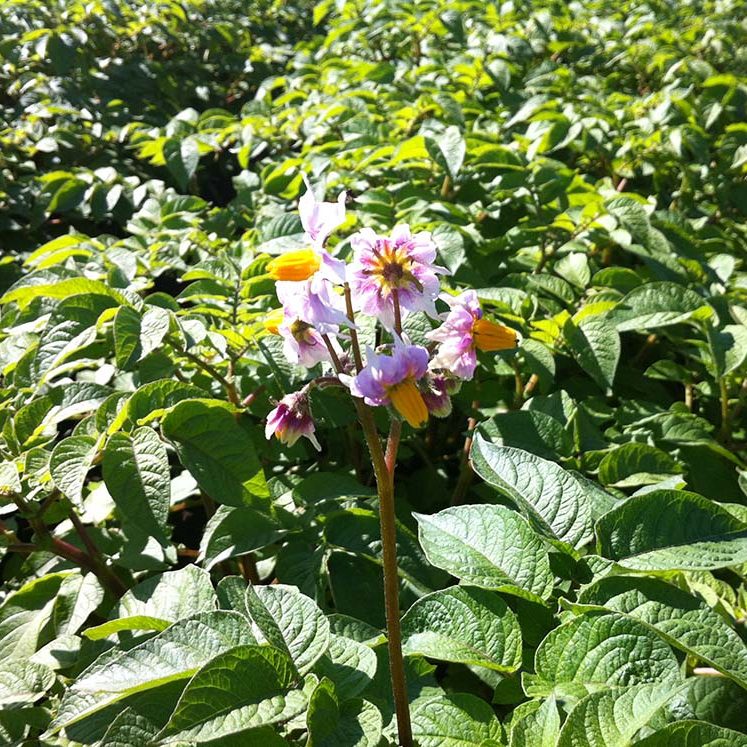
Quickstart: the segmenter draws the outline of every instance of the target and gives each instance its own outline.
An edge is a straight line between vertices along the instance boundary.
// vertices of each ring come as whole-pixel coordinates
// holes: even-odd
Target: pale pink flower
[[[394,300],[396,295],[401,311],[421,311],[436,317],[434,302],[439,292],[440,284],[438,275],[448,271],[435,265],[436,247],[428,231],[412,234],[407,224],[396,225],[389,237],[377,235],[371,228],[365,228],[352,236],[353,260],[348,269],[348,276],[356,305],[365,313],[379,318],[385,326],[391,329],[395,321]]]

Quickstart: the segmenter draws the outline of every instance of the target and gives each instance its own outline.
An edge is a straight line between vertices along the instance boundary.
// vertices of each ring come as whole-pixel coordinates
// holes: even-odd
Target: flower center
[[[418,388],[412,378],[408,378],[403,381],[388,388],[387,393],[396,411],[414,428],[419,428],[428,421],[428,409]]]
[[[385,281],[392,285],[398,286],[405,273],[402,265],[395,262],[392,262],[382,267],[381,274]]]
[[[421,288],[420,284],[411,271],[412,261],[406,254],[396,247],[392,247],[388,242],[381,242],[373,251],[375,258],[373,265],[366,273],[375,276],[379,285],[382,289],[391,290],[400,289],[412,285]]]

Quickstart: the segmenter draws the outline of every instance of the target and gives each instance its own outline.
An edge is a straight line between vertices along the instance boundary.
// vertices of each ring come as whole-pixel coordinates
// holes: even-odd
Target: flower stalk
[[[396,515],[394,501],[394,485],[396,462],[402,427],[402,420],[392,418],[384,459],[383,469],[376,470],[383,557],[385,605],[390,673],[400,744],[404,747],[412,746],[412,733],[402,647],[400,617],[398,568],[396,538]],[[395,330],[401,335],[401,312],[398,293],[395,289],[394,296]],[[381,443],[374,427],[373,438],[380,454]],[[368,411],[369,421],[373,424],[370,410],[364,406]],[[386,482],[386,486],[382,486],[382,480]],[[367,442],[370,434],[366,434]]]
[[[382,545],[383,572],[388,648],[392,689],[398,730],[399,742],[402,747],[412,747],[413,742],[403,658],[400,619],[398,570],[396,543],[396,519],[394,503],[394,468],[401,421],[393,420],[389,440],[391,457],[386,459],[370,408],[359,400],[355,400],[364,435],[371,455],[377,486]],[[391,471],[386,461],[392,463]]]
[[[400,616],[398,566],[396,542],[396,517],[394,499],[394,473],[402,426],[401,420],[393,418],[385,452],[374,420],[372,409],[360,398],[352,397],[372,461],[377,487],[382,548],[383,574],[387,636],[391,684],[397,722],[398,736],[401,747],[412,747],[413,742],[402,647]],[[351,324],[351,346],[357,370],[362,367],[361,353],[354,325],[354,315],[349,288],[346,284],[345,293],[347,311]],[[342,367],[338,357],[331,355],[338,373],[342,373]],[[328,348],[333,352],[331,342],[327,339]],[[399,303],[394,306],[399,312]]]

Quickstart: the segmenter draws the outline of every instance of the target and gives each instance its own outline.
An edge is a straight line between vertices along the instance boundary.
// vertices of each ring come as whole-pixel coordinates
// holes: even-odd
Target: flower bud
[[[449,382],[446,376],[430,376],[425,380],[426,388],[422,393],[422,397],[430,414],[435,417],[444,418],[450,416],[452,409],[451,399],[449,395]]]
[[[305,435],[318,451],[322,449],[315,435],[315,425],[310,410],[307,393],[300,391],[286,395],[268,415],[265,430],[266,439],[270,439],[274,435],[281,442],[291,446],[300,438]]]

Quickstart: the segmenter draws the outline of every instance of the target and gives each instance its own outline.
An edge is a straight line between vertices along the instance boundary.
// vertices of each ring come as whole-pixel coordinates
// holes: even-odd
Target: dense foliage
[[[452,291],[474,288],[486,312],[522,337],[518,349],[480,354],[476,375],[453,396],[451,413],[417,430],[405,424],[396,476],[397,543],[403,642],[414,738],[419,747],[747,746],[747,123],[747,24],[741,0],[514,2],[367,0],[276,1],[198,0],[6,0],[0,7],[0,554],[4,587],[0,618],[0,743],[58,745],[384,745],[397,743],[387,653],[378,504],[372,470],[351,398],[335,387],[314,389],[310,399],[322,452],[303,439],[291,447],[263,435],[273,403],[321,373],[288,363],[266,320],[278,304],[268,262],[305,242],[297,210],[304,173],[328,200],[348,190],[346,220],[331,240],[339,257],[350,257],[350,235],[366,226],[385,233],[399,222],[431,233]],[[423,345],[436,322],[422,313],[403,319],[408,339]],[[384,433],[387,410],[375,413]]]

